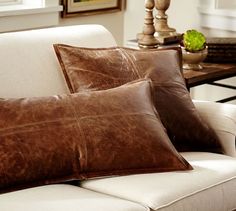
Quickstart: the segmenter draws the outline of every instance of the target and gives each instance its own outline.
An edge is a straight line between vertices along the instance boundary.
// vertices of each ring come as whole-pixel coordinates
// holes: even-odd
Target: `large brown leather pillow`
[[[179,51],[175,49],[155,50],[137,50],[119,47],[98,49],[82,48],[60,44],[56,44],[54,47],[61,66],[71,92],[78,92],[86,90],[96,90],[107,89],[118,86],[133,80],[140,78],[151,78],[154,84],[155,94],[155,105],[158,112],[172,142],[179,151],[199,151],[222,152],[222,147],[217,136],[213,130],[202,120],[193,104],[189,94],[186,88],[184,80],[181,73],[182,67],[182,60]]]
[[[177,170],[189,170],[193,168],[178,153],[170,141],[160,121],[153,105],[151,91],[150,81],[145,80],[108,90],[38,98],[0,99],[0,192],[38,185],[69,181],[70,180],[81,179],[111,175],[123,175],[141,173],[170,171]]]

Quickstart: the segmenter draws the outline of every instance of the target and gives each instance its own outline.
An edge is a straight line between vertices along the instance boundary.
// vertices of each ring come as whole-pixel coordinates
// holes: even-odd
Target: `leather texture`
[[[116,88],[102,91],[78,93],[73,95],[60,95],[48,97],[36,98],[4,99],[0,100],[0,179],[0,189],[3,193],[7,189],[22,188],[36,185],[62,182],[70,180],[113,175],[122,175],[140,173],[193,169],[178,153],[170,141],[156,113],[152,99],[150,79],[129,84]]]
[[[124,48],[108,48],[96,49],[75,47],[61,44],[56,44],[54,47],[64,74],[69,88],[71,92],[79,92],[87,90],[96,90],[107,89],[118,86],[133,80],[143,78],[151,78],[153,82],[155,91],[155,106],[158,112],[172,142],[178,151],[203,151],[218,152],[222,153],[222,148],[219,139],[213,130],[203,121],[193,104],[184,82],[181,72],[182,62],[179,51],[175,49],[161,50],[136,50]]]
[[[61,184],[55,185],[49,185],[22,190],[4,194],[0,194],[0,210],[3,211],[149,211],[149,209],[143,206],[136,203],[124,200],[103,194],[98,193],[77,187],[71,185]]]
[[[142,174],[108,178],[89,180],[81,182],[81,187],[98,192],[132,201],[150,207],[151,210],[170,211],[230,211],[236,209],[236,159],[228,156],[214,153],[202,152],[185,152],[181,155],[193,166],[194,170],[190,171],[181,172]]]

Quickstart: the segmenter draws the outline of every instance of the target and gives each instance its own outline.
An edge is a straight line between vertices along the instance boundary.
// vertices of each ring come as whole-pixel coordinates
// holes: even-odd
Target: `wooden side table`
[[[196,71],[192,70],[184,70],[183,73],[186,83],[188,90],[193,87],[204,84],[208,84],[222,87],[236,90],[236,86],[233,86],[215,82],[215,81],[232,77],[236,76],[236,64],[225,64],[207,63],[203,63],[203,69],[201,70]],[[218,102],[227,102],[236,99],[236,91],[234,96],[217,101]]]
[[[184,70],[183,73],[186,83],[188,90],[191,88],[199,85],[208,84],[217,86],[231,89],[236,90],[236,85],[234,86],[229,85],[215,82],[218,80],[220,80],[236,76],[236,63],[227,64],[215,63],[202,63],[203,69],[198,71],[190,70]],[[133,48],[135,49],[139,49],[138,46],[137,41],[138,40],[134,39],[133,40],[129,40],[127,43],[127,47]],[[218,101],[216,102],[226,102],[231,101],[236,99],[236,93],[235,91],[235,95]],[[174,44],[172,45],[165,45],[161,47],[163,48],[167,48],[180,46],[178,44]]]

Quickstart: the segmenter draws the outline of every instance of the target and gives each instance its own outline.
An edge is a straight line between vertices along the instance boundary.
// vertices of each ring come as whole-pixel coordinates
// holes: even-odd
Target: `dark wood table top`
[[[229,64],[220,64],[208,63],[204,63],[202,64],[203,68],[202,70],[185,70],[183,71],[184,79],[185,77],[187,87],[190,88],[199,85],[216,81],[217,80],[225,79],[231,77],[236,76],[236,65],[235,63]]]

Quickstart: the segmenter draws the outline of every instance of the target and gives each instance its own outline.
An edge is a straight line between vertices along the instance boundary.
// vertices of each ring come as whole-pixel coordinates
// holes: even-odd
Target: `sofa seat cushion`
[[[0,210],[3,211],[96,211],[146,211],[149,209],[133,202],[120,199],[110,196],[98,193],[74,186],[63,184],[58,185],[50,185],[27,189],[4,194],[0,194]]]
[[[126,199],[137,202],[154,210],[171,211],[189,210],[208,211],[226,211],[236,209],[236,159],[228,156],[218,154],[201,152],[186,152],[181,155],[193,166],[194,170],[187,172],[156,173],[150,174],[146,174],[100,179],[88,180],[81,183],[82,187]]]

